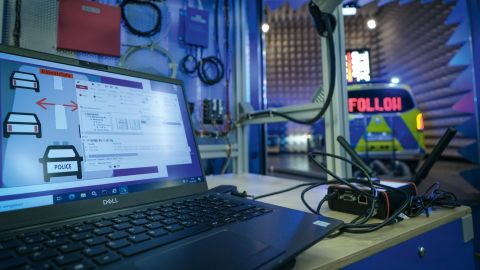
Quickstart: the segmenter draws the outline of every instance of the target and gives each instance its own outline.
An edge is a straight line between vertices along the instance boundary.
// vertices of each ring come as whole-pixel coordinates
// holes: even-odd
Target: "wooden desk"
[[[375,232],[364,234],[344,234],[336,238],[323,240],[297,257],[296,269],[337,269],[347,267],[347,269],[365,269],[371,265],[378,266],[372,269],[383,269],[382,262],[370,262],[365,259],[397,246],[433,230],[447,224],[457,221],[459,225],[451,225],[460,228],[459,237],[463,236],[464,240],[462,244],[468,245],[461,253],[471,252],[471,263],[461,266],[473,266],[473,231],[470,238],[467,230],[473,230],[471,219],[471,212],[469,207],[462,206],[452,210],[440,209],[433,211],[429,218],[423,216],[403,221],[397,224],[385,227]],[[248,194],[259,195],[294,186],[303,182],[274,177],[249,174],[236,175],[208,176],[207,180],[209,188],[224,184],[236,185],[240,191],[246,190]],[[416,245],[433,245],[425,248],[426,252],[425,258],[429,256],[441,260],[444,254],[450,254],[451,258],[455,260],[453,247],[446,242],[442,250],[437,251],[439,245],[431,243],[440,239],[442,235],[436,235],[434,240],[421,240],[418,244],[413,242],[402,249],[414,249],[402,251],[399,257],[406,259],[403,252],[414,259],[420,259]],[[261,199],[261,201],[303,211],[308,211],[300,200],[301,187],[299,189],[282,194]],[[306,197],[307,201],[313,205],[321,199],[326,194],[326,187],[311,190]],[[338,212],[330,211],[325,204],[321,214],[349,222],[354,216]],[[431,270],[433,265],[425,263],[427,259],[421,259],[414,267],[426,267]],[[378,260],[389,260],[388,263],[393,265],[388,269],[396,269],[393,258],[379,258]],[[442,263],[440,269],[444,269],[446,264]],[[457,239],[455,243],[462,242]]]

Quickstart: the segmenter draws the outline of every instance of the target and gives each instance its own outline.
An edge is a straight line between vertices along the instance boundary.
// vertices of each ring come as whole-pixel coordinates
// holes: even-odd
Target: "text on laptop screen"
[[[181,85],[122,75],[2,53],[0,53],[0,89],[2,126],[0,197],[0,212],[87,199],[110,195],[130,193],[147,189],[167,187],[199,182],[204,180]]]

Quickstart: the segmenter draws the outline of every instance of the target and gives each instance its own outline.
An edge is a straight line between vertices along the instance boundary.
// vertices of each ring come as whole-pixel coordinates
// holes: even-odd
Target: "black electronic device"
[[[366,196],[361,194],[346,185],[331,185],[328,189],[328,193],[331,197],[328,201],[328,207],[332,210],[358,215],[365,214],[371,205],[370,199]],[[385,219],[391,216],[403,203],[405,199],[405,196],[398,192],[393,192],[392,190],[380,189],[377,188],[378,195],[373,216],[374,218]],[[390,187],[399,189],[409,196],[417,196],[417,189],[415,184],[411,182],[383,181],[380,181],[379,184],[390,186]],[[365,186],[365,191],[369,191],[369,188]]]
[[[405,194],[409,196],[417,196],[417,186],[426,177],[433,166],[455,135],[457,130],[453,128],[448,128],[443,135],[433,150],[431,154],[419,169],[412,179],[408,181],[396,180],[383,180],[378,183],[397,189],[398,191],[382,189],[377,189],[378,194],[373,217],[381,219],[387,218],[399,208],[403,203],[405,199]],[[328,207],[332,210],[359,215],[367,212],[371,205],[371,199],[362,194],[345,185],[331,185],[328,189]],[[351,156],[354,161],[361,167],[367,166],[362,162],[358,162],[358,154],[351,148],[343,137],[337,139],[340,143]],[[359,185],[359,188],[369,190],[368,185]]]
[[[211,192],[216,193],[236,193],[237,191],[237,187],[233,185],[222,185],[214,187],[208,190]]]
[[[220,99],[204,99],[203,102],[203,123],[206,124],[223,124],[224,112],[224,108],[223,101]]]

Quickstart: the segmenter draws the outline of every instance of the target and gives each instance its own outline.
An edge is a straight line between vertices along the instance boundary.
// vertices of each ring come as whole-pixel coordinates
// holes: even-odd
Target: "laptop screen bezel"
[[[197,161],[201,170],[203,181],[198,183],[185,184],[178,186],[155,189],[131,193],[115,196],[108,196],[81,201],[77,201],[65,203],[24,209],[0,213],[0,220],[8,221],[0,223],[0,232],[18,228],[75,218],[127,208],[133,207],[156,202],[187,196],[206,191],[208,189],[203,168],[201,163],[200,156],[198,156]],[[167,83],[175,84],[181,87],[184,100],[184,107],[187,103],[183,81],[124,69],[55,55],[3,45],[0,45],[0,53],[4,53],[26,57],[68,65],[100,71],[107,72]],[[102,201],[117,197],[118,203],[104,205]],[[198,143],[193,133],[197,156],[199,154]],[[193,130],[191,116],[188,115],[189,123]]]

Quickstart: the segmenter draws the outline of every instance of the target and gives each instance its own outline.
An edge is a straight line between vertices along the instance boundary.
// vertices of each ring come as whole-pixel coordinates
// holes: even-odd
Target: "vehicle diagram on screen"
[[[35,74],[31,73],[16,71],[11,74],[10,81],[10,88],[15,90],[19,88],[28,89],[34,90],[36,92],[40,92],[39,82]]]
[[[76,176],[78,180],[82,178],[81,162],[83,159],[78,153],[76,149],[73,145],[51,145],[47,147],[43,157],[39,159],[39,162],[43,164],[44,178],[45,182],[49,182],[51,177]]]
[[[6,117],[3,124],[4,137],[9,138],[11,134],[16,135],[34,135],[38,138],[42,138],[41,124],[36,114],[30,113],[9,112]]]

